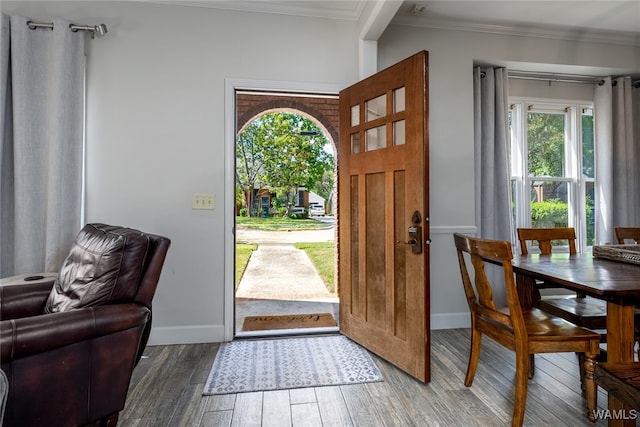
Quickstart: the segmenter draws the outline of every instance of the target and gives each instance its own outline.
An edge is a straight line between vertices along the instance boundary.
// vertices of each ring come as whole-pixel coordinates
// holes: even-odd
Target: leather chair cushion
[[[149,238],[142,232],[128,228],[96,224],[88,224],[80,232],[76,238],[68,256],[64,262],[45,306],[45,313],[52,313],[110,303],[131,301],[135,297],[140,280],[149,246]]]

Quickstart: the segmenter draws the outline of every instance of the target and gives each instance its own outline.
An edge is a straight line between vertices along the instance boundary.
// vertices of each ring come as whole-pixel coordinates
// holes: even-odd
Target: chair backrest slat
[[[567,242],[570,254],[577,254],[576,241],[576,235],[574,227],[560,227],[558,228],[518,228],[517,231],[522,255],[528,255],[527,241],[536,241],[542,255],[550,255],[552,252],[552,242],[554,241],[563,240]]]
[[[634,240],[636,244],[640,244],[640,227],[614,227],[615,231],[617,240],[619,244],[626,244],[625,240]]]

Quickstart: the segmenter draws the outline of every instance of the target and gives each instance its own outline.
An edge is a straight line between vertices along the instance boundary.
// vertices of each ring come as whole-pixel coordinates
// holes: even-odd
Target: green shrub
[[[558,199],[549,199],[543,202],[532,202],[531,207],[531,214],[532,226],[537,228],[548,227],[566,227],[568,223],[568,204]]]

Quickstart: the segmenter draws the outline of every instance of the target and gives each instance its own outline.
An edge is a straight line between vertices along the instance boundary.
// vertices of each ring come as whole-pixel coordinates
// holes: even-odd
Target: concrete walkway
[[[258,249],[253,252],[236,293],[237,298],[297,300],[306,300],[318,298],[327,298],[331,296],[311,261],[303,250],[297,249],[291,244],[270,243],[259,243]]]
[[[329,293],[313,264],[304,251],[295,248],[293,244],[297,242],[312,242],[335,241],[335,227],[319,230],[291,231],[287,232],[259,231],[238,227],[236,235],[236,242],[258,243],[258,249],[252,254],[236,293],[236,334],[240,336],[245,334],[256,335],[267,335],[274,332],[242,332],[242,324],[245,316],[264,315],[303,314],[325,312],[331,313],[338,319],[338,300],[336,296]],[[290,333],[300,333],[300,330],[277,330],[277,334]]]

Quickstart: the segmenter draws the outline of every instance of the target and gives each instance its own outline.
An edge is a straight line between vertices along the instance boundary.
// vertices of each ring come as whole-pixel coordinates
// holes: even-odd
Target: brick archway
[[[245,91],[237,91],[236,96],[236,127],[235,132],[237,136],[254,119],[269,112],[278,111],[287,111],[303,115],[317,123],[333,146],[337,166],[339,135],[339,100],[337,95],[311,95],[257,92]],[[334,192],[331,203],[333,207],[333,211],[337,213],[337,192]],[[337,168],[334,172],[335,183],[337,183]]]
[[[236,96],[236,134],[254,119],[267,112],[277,110],[294,110],[302,113],[320,124],[326,131],[333,144],[336,154],[339,134],[339,101],[337,97],[329,96],[304,96],[239,92]]]

